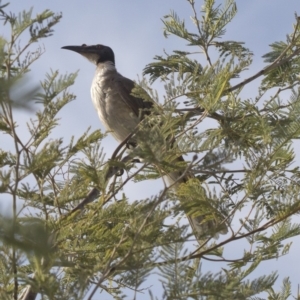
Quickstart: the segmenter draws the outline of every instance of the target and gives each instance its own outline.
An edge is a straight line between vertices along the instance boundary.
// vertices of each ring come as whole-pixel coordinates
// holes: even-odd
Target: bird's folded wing
[[[141,98],[135,97],[131,94],[134,87],[135,87],[135,83],[131,80],[119,74],[115,81],[117,90],[122,99],[130,108],[136,115],[136,116],[140,116],[141,118],[145,115],[146,115],[150,114],[150,110],[153,106],[153,103],[145,100]]]

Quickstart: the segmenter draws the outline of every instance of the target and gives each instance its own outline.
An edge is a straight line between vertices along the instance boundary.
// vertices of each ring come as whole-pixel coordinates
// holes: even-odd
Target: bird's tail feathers
[[[228,230],[225,218],[218,210],[215,206],[212,199],[208,198],[206,194],[206,191],[199,180],[190,174],[184,174],[180,172],[171,172],[164,176],[165,179],[174,192],[174,199],[180,200],[180,206],[185,212],[194,234],[200,244],[209,237],[218,238],[219,234],[226,234]]]

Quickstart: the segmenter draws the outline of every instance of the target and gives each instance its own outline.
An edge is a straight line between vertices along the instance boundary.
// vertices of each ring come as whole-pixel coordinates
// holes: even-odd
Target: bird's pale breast
[[[139,122],[138,118],[132,111],[119,94],[116,85],[117,83],[114,77],[119,74],[110,70],[97,69],[93,81],[91,88],[91,95],[94,106],[102,123],[108,131],[111,131],[112,135],[120,142],[122,141],[135,129]]]

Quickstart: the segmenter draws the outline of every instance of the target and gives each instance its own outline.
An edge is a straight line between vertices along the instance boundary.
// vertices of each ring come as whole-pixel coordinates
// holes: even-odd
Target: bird
[[[120,143],[122,142],[135,131],[137,127],[146,115],[150,115],[154,105],[157,105],[152,101],[147,101],[139,97],[132,96],[132,90],[135,86],[134,81],[123,76],[117,71],[115,63],[115,56],[113,51],[110,47],[101,44],[91,45],[82,44],[81,46],[64,46],[62,49],[73,51],[83,56],[96,66],[96,70],[91,87],[91,95],[92,101],[100,119],[106,130],[110,132],[116,140]],[[205,221],[205,216],[198,215],[194,216],[187,214],[188,220],[192,228],[194,234],[199,243],[202,243],[202,238],[212,232],[218,231],[215,236],[219,233],[223,234],[227,232],[223,222],[222,226],[216,224],[216,220],[210,219]],[[165,175],[169,185],[176,185],[186,182],[192,177],[189,173],[185,175],[180,171],[173,171]],[[178,161],[184,161],[183,157],[179,156],[174,159]],[[132,144],[136,147],[134,138]]]

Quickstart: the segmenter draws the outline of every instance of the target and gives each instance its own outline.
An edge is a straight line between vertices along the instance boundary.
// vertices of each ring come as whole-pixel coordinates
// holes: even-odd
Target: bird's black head
[[[77,52],[87,58],[88,60],[97,65],[98,63],[107,62],[107,61],[111,62],[115,64],[114,52],[113,51],[110,47],[104,45],[100,45],[100,44],[88,46],[84,44],[80,46],[65,46],[61,48]]]

